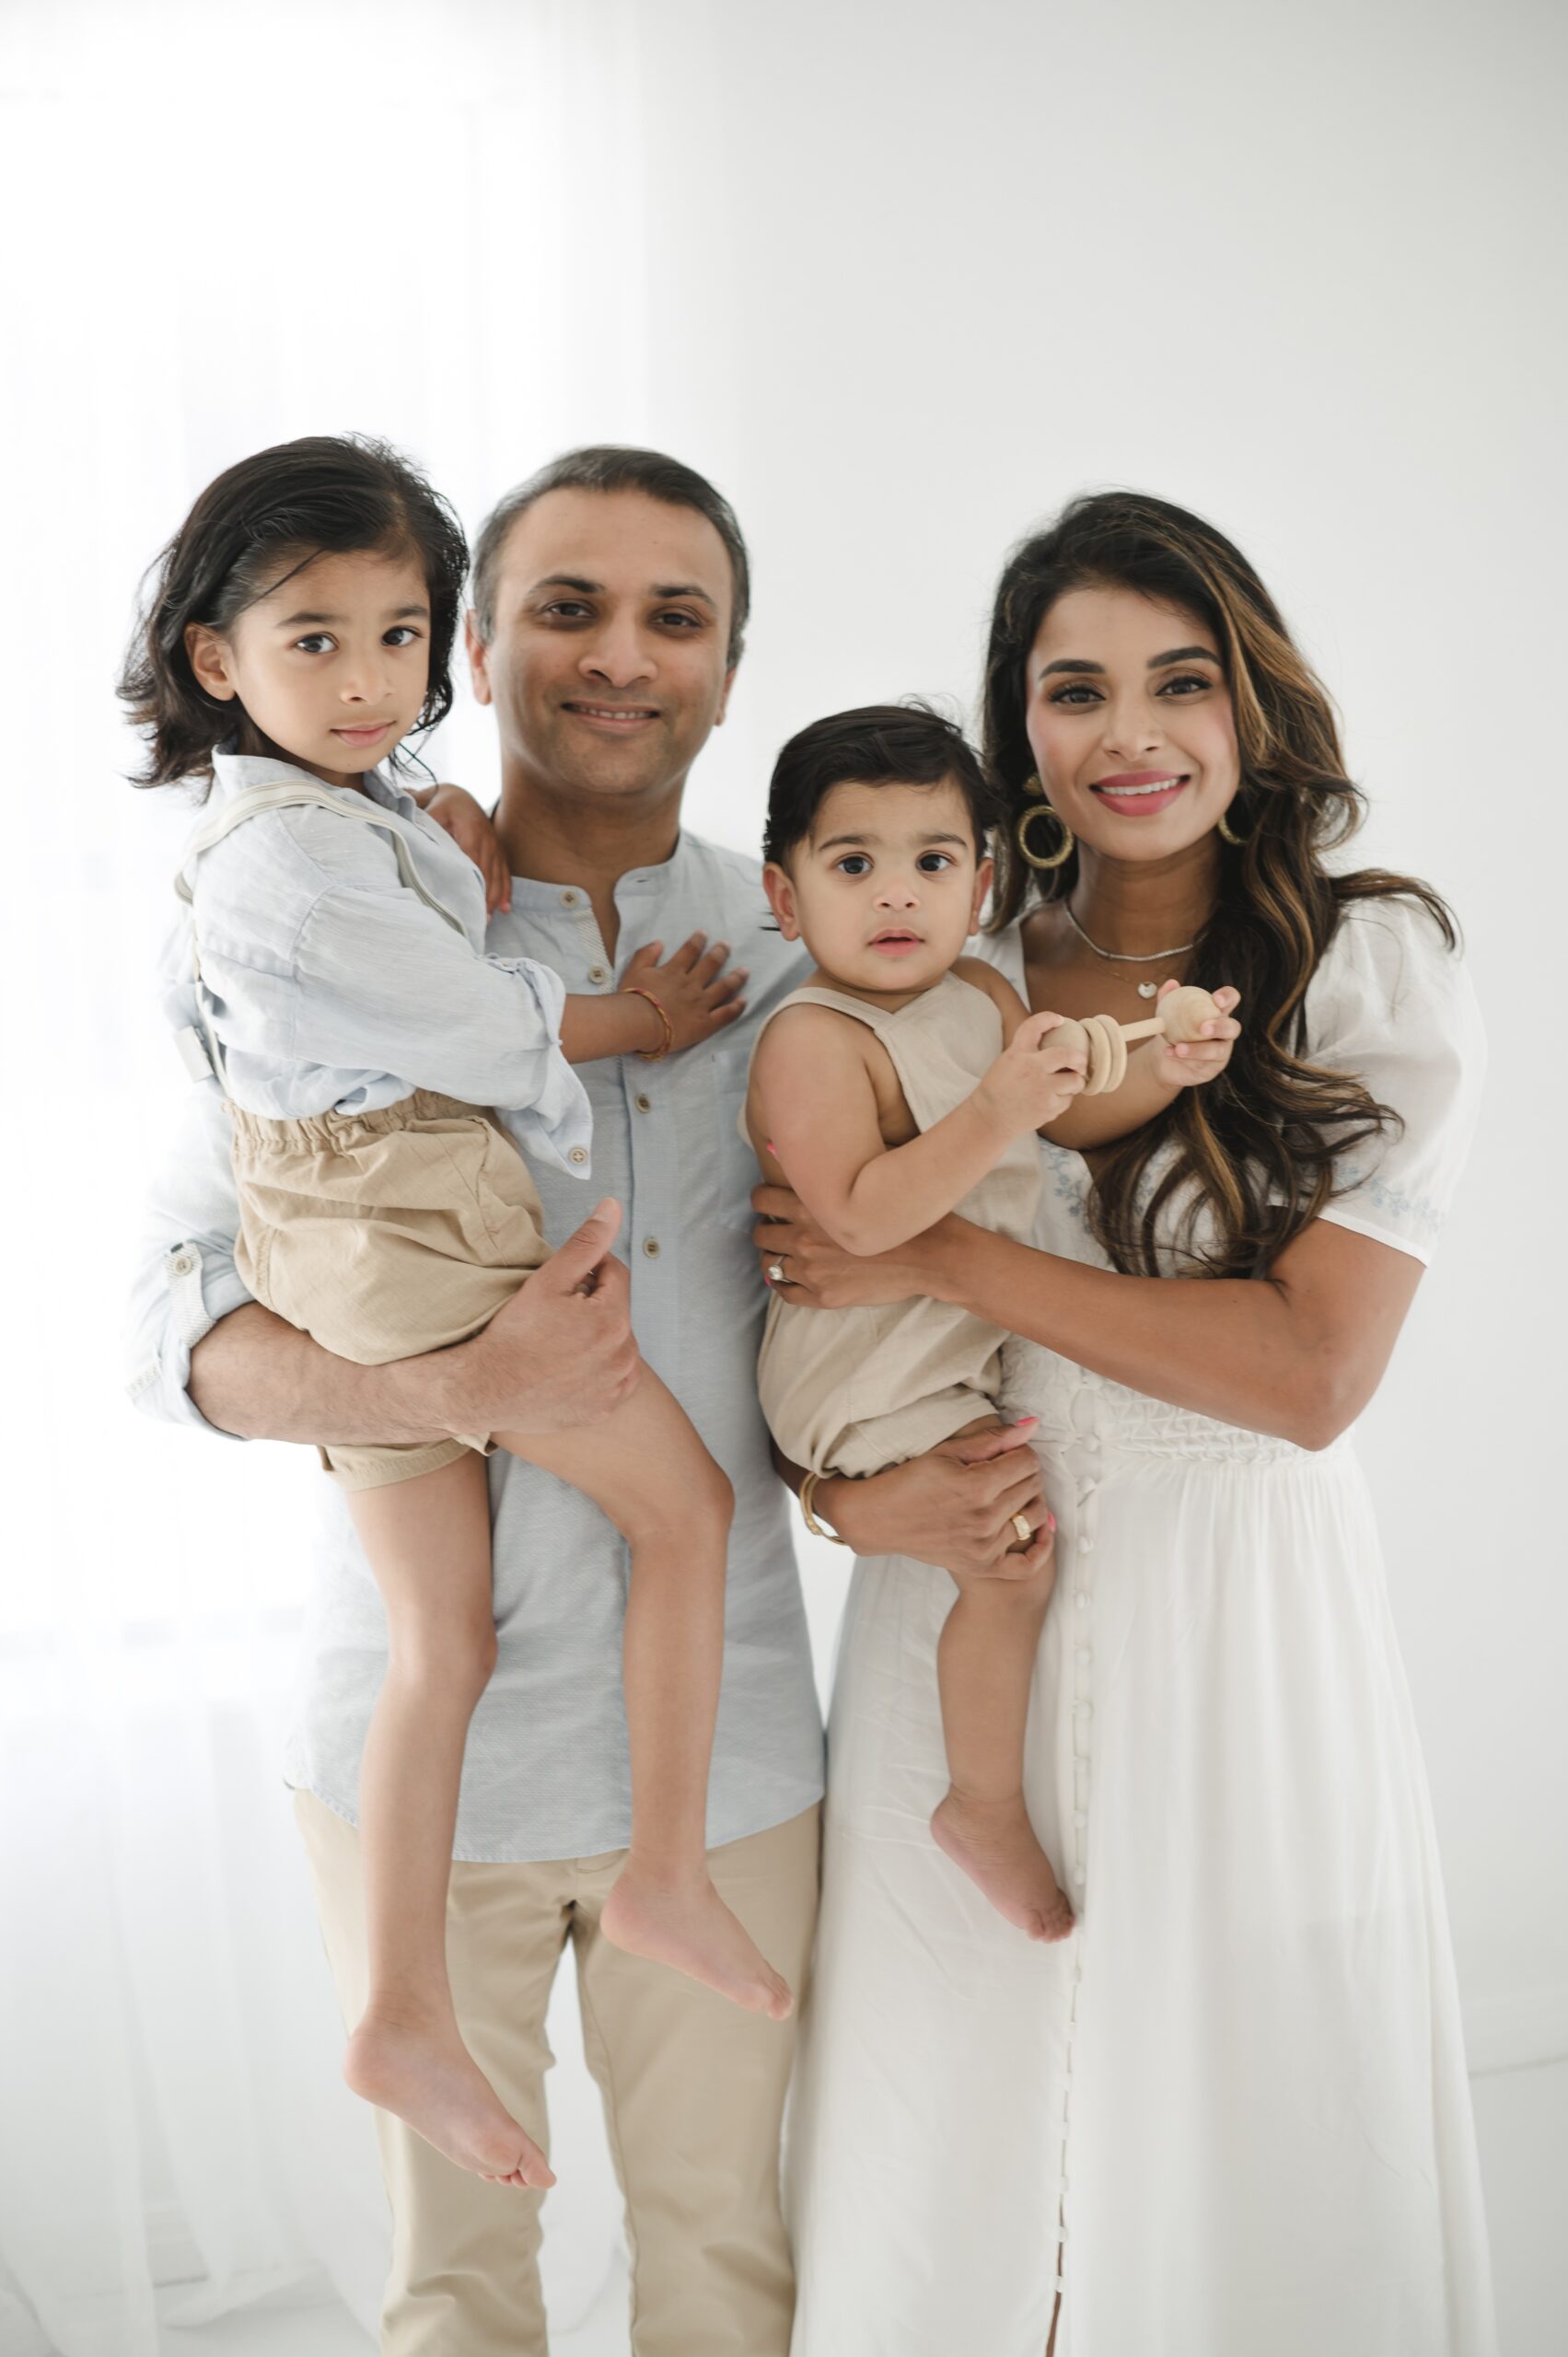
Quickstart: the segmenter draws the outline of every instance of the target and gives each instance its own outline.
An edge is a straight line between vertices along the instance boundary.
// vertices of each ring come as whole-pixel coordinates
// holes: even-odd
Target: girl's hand
[[[1195,1086],[1213,1080],[1228,1065],[1234,1040],[1240,1035],[1240,1024],[1232,1018],[1232,1012],[1239,1003],[1239,993],[1227,985],[1212,994],[1222,1016],[1206,1022],[1197,1040],[1171,1043],[1157,1036],[1143,1044],[1162,1086],[1168,1088]],[[1173,979],[1162,984],[1156,1004],[1179,985]]]
[[[974,1098],[983,1111],[1004,1128],[1009,1139],[1028,1134],[1058,1119],[1085,1085],[1086,1048],[1052,1044],[1052,1036],[1064,1018],[1045,1011],[1024,1020],[977,1086]]]
[[[1044,1499],[1039,1458],[1028,1444],[1035,1420],[954,1439],[906,1463],[857,1480],[835,1476],[819,1482],[815,1508],[859,1555],[902,1555],[960,1576],[1007,1579],[1025,1578],[1043,1567],[1054,1545],[1054,1525]],[[1020,1546],[1012,1518],[1021,1513],[1036,1535],[1028,1549]]]
[[[663,944],[655,942],[639,950],[630,961],[619,987],[623,992],[635,983],[649,992],[664,1009],[670,1024],[672,1051],[701,1044],[737,1020],[747,1004],[739,994],[749,972],[742,967],[722,971],[729,952],[728,944],[719,943],[706,949],[707,935],[701,932],[693,934],[666,963],[659,963]]]
[[[831,1308],[888,1305],[930,1292],[920,1264],[921,1237],[891,1252],[864,1257],[848,1254],[813,1225],[804,1203],[790,1189],[763,1183],[752,1190],[751,1202],[759,1216],[752,1233],[765,1283],[792,1304]],[[771,1272],[776,1265],[784,1272],[776,1279]]]
[[[474,797],[456,784],[440,784],[416,792],[412,797],[447,832],[479,869],[485,885],[487,915],[511,911],[510,865],[490,818]]]

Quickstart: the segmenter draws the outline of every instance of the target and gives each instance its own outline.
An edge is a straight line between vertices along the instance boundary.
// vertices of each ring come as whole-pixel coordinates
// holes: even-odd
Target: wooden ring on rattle
[[[1173,991],[1161,1001],[1156,1015],[1148,1020],[1123,1026],[1109,1016],[1096,1014],[1070,1026],[1064,1023],[1052,1036],[1060,1046],[1074,1044],[1069,1030],[1081,1034],[1086,1059],[1084,1096],[1109,1093],[1121,1086],[1126,1075],[1129,1042],[1161,1035],[1172,1043],[1199,1039],[1205,1023],[1221,1016],[1210,993],[1190,984]]]

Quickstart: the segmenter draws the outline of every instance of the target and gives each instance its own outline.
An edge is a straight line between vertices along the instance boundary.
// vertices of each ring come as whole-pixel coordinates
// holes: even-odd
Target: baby
[[[1178,1086],[1212,1078],[1228,1061],[1229,1039],[1202,1038],[1175,1065],[1159,1039],[1134,1051],[1115,1092],[1084,1098],[1084,1035],[1051,1013],[1030,1014],[1007,980],[964,951],[992,882],[985,836],[993,800],[975,755],[958,729],[923,706],[878,706],[831,716],[800,732],[782,750],[771,783],[763,881],[783,934],[804,941],[817,970],[768,1019],[754,1048],[745,1121],[768,1179],[793,1188],[819,1228],[849,1253],[891,1251],[951,1212],[1017,1241],[1031,1239],[1040,1175],[1035,1132],[1080,1151],[1125,1136],[1168,1104]],[[781,1453],[806,1471],[801,1500],[808,1514],[815,1476],[867,1476],[960,1434],[998,1427],[1006,1373],[1004,1331],[958,1306],[922,1296],[887,1306],[825,1311],[772,1296],[760,1362],[761,1399]],[[1050,1555],[1040,1571],[1016,1578],[955,1576],[959,1592],[938,1641],[937,1673],[950,1786],[931,1820],[935,1840],[1006,1919],[1038,1940],[1056,1940],[1072,1929],[1073,1914],[1031,1826],[1022,1794],[1025,1730],[1035,1654],[1055,1573]]]

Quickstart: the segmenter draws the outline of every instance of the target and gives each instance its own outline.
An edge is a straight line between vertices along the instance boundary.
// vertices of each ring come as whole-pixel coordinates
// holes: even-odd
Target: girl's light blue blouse
[[[579,1178],[587,1176],[592,1121],[586,1090],[559,1049],[565,985],[552,969],[532,959],[485,954],[485,890],[477,867],[409,795],[376,771],[364,778],[364,793],[330,789],[351,815],[367,797],[400,819],[420,881],[462,927],[458,931],[402,884],[388,830],[317,807],[266,811],[251,818],[195,861],[190,874],[194,901],[171,935],[163,984],[164,1009],[178,1030],[196,1020],[196,990],[225,1051],[229,1096],[247,1111],[286,1119],[383,1109],[421,1087],[501,1110],[521,1147]],[[287,761],[216,752],[210,812],[243,789],[276,783],[320,784]],[[201,947],[201,984],[192,975],[191,922]]]

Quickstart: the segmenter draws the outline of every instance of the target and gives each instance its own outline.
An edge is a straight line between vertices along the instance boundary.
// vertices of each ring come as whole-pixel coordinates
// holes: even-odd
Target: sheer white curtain
[[[8,1331],[18,1376],[0,1615],[0,2346],[8,2357],[151,2357],[155,2282],[184,2279],[191,2322],[291,2285],[331,2284],[371,2328],[389,2233],[367,2118],[338,2084],[339,2028],[278,1766],[311,1555],[315,1476],[300,1452],[226,1446],[147,1425],[120,1395],[122,1305],[143,1183],[184,1085],[157,1027],[147,978],[188,815],[123,784],[132,751],[110,692],[139,575],[205,480],[245,451],[306,431],[366,429],[416,455],[473,527],[494,496],[560,446],[645,432],[635,12],[629,0],[345,0],[214,7],[204,0],[47,0],[7,11],[4,134],[7,725],[11,836],[3,880],[10,1158]],[[546,2260],[559,2324],[590,2303],[611,2260],[619,2212],[566,1990],[552,2022],[559,2193],[551,2205]],[[495,760],[484,717],[466,706],[436,758],[484,794]]]

